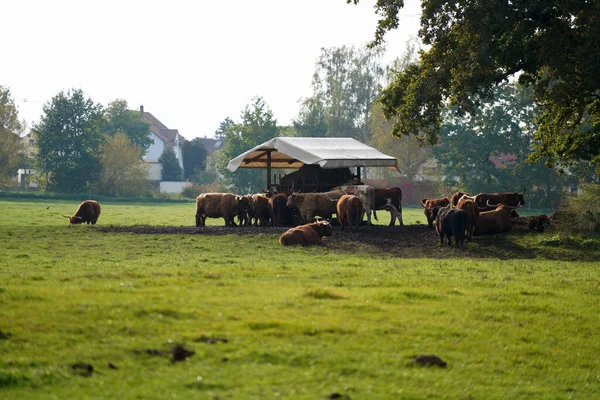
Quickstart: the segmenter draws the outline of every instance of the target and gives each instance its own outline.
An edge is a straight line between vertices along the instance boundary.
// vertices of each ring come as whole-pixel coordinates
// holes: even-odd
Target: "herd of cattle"
[[[385,210],[391,213],[390,225],[403,224],[402,213],[402,190],[397,187],[380,189],[367,185],[348,185],[335,187],[330,191],[322,193],[281,193],[271,192],[248,195],[238,195],[230,193],[201,193],[196,200],[196,227],[205,226],[206,218],[223,218],[226,226],[236,226],[234,219],[238,217],[238,224],[246,226],[287,226],[292,227],[281,236],[279,242],[283,245],[322,245],[322,236],[332,236],[330,220],[335,213],[342,230],[358,231],[366,214],[367,224],[371,226],[371,212],[377,221],[377,211]],[[429,227],[435,227],[443,245],[445,237],[449,246],[453,240],[458,248],[463,244],[465,239],[470,240],[473,235],[495,234],[511,231],[515,224],[527,224],[529,230],[542,230],[549,222],[547,215],[521,218],[516,210],[525,204],[523,192],[483,193],[472,196],[464,192],[454,192],[450,198],[423,199],[421,203]],[[86,200],[80,204],[74,216],[68,218],[72,224],[82,223],[95,224],[100,214],[100,204],[93,200]],[[321,221],[313,222],[319,216]]]

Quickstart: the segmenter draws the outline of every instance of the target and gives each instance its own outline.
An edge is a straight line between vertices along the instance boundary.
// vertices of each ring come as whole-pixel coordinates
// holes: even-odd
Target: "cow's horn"
[[[490,207],[498,207],[499,204],[493,205],[492,206],[489,202],[489,198],[486,203],[487,206]]]
[[[519,194],[523,195],[525,193],[525,189],[527,188],[523,188],[522,192]]]
[[[521,203],[520,201],[517,206],[510,206],[505,204],[505,207],[512,209],[520,208],[522,204]]]
[[[71,217],[66,215],[62,215],[62,217],[69,218],[70,220]]]

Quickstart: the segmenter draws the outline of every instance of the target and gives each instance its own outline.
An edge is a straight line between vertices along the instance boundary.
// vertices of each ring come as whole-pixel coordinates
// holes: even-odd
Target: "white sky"
[[[258,0],[199,1],[179,0],[159,1],[115,0],[20,0],[2,2],[3,59],[0,63],[0,84],[10,89],[18,107],[20,118],[31,124],[39,121],[43,105],[62,90],[80,89],[95,102],[105,105],[113,99],[125,99],[133,110],[142,105],[169,128],[176,129],[187,139],[202,136],[211,136],[226,116],[238,122],[243,109],[256,96],[263,96],[280,125],[288,125],[297,114],[300,99],[311,95],[310,84],[316,60],[322,47],[360,46],[373,39],[376,26],[375,0],[361,0],[360,6],[348,5],[345,0]],[[416,35],[419,27],[420,1],[407,0],[401,15],[401,28],[387,35],[386,63],[401,55],[409,38]]]

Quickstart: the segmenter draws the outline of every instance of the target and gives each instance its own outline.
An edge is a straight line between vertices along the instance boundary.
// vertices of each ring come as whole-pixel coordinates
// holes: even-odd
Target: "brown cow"
[[[469,196],[469,193],[465,192],[459,192],[454,192],[451,197],[450,199],[450,203],[451,203],[453,207],[457,207],[459,200],[465,195]]]
[[[290,208],[297,208],[300,212],[301,218],[310,223],[316,215],[326,219],[330,219],[333,214],[337,212],[336,206],[339,199],[346,194],[344,191],[338,190],[321,193],[294,193],[289,196],[286,205]]]
[[[336,186],[331,190],[342,190],[348,194],[357,196],[362,201],[364,210],[367,217],[367,224],[372,226],[371,219],[371,209],[375,218],[377,221],[377,216],[375,210],[375,191],[373,187],[369,185],[344,185],[342,186]]]
[[[84,200],[78,207],[76,213],[72,216],[67,216],[63,215],[63,217],[69,218],[70,224],[77,224],[84,223],[95,225],[101,213],[101,206],[97,201],[93,200]]]
[[[400,226],[403,226],[402,209],[402,191],[400,187],[393,187],[391,188],[378,188],[374,189],[375,195],[375,204],[374,215],[376,218],[375,210],[388,210],[391,215],[389,226],[394,226],[397,218]]]
[[[489,211],[494,209],[499,204],[503,204],[512,208],[516,208],[525,205],[524,196],[525,188],[521,193],[518,192],[490,193],[480,193],[475,196],[475,201],[481,212],[482,211]]]
[[[269,204],[271,212],[271,218],[274,226],[290,226],[294,225],[293,213],[292,209],[286,206],[287,201],[289,194],[285,192],[281,193],[278,193],[272,196],[269,200]]]
[[[289,229],[280,236],[279,243],[283,246],[300,245],[304,246],[315,245],[323,245],[322,238],[324,236],[332,236],[332,229],[330,223],[326,221],[320,221],[318,222],[304,225]]]
[[[433,228],[433,221],[435,220],[435,216],[433,211],[435,207],[445,207],[450,204],[450,200],[444,196],[443,198],[429,199],[425,198],[421,200],[421,204],[424,209],[424,213],[427,219],[428,227]]]
[[[235,226],[234,217],[239,214],[240,210],[250,210],[251,206],[248,197],[237,195],[230,193],[206,193],[198,196],[196,200],[196,226],[205,226],[205,222],[206,218],[224,218],[225,222],[225,226]]]
[[[357,196],[348,194],[341,197],[337,203],[337,215],[342,231],[346,225],[349,231],[353,231],[353,225],[355,225],[357,232],[362,222],[365,211],[362,200]]]
[[[479,210],[475,202],[468,197],[464,197],[460,196],[462,197],[457,204],[457,208],[464,210],[467,214],[467,240],[471,242],[473,233],[474,233],[476,224],[479,217]]]
[[[480,212],[474,234],[476,235],[493,234],[512,231],[513,224],[510,218],[510,209],[503,204],[499,204],[495,210],[490,211]]]
[[[242,196],[247,199],[250,205],[250,208],[246,209],[247,208],[240,208],[238,211],[237,217],[238,217],[239,226],[248,226],[252,224],[253,213],[252,206],[252,196],[254,195],[249,194]]]
[[[254,219],[254,226],[266,226],[270,222],[271,218],[271,212],[268,194],[253,194],[252,197],[252,215]]]

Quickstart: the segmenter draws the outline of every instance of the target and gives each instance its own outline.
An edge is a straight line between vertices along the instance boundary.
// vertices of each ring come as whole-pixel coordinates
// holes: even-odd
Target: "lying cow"
[[[337,202],[337,215],[342,231],[346,226],[349,231],[353,231],[353,226],[358,230],[362,222],[365,211],[365,207],[363,205],[363,201],[357,196],[348,194],[341,197]]]
[[[498,204],[503,204],[509,207],[516,208],[523,206],[525,203],[524,199],[524,195],[525,189],[520,193],[518,192],[490,193],[481,193],[476,195],[474,200],[479,208],[480,211],[490,211],[494,209]]]
[[[398,187],[394,187],[390,188],[382,188],[374,189],[375,197],[375,203],[374,214],[376,220],[375,210],[388,210],[391,215],[389,226],[394,226],[397,218],[400,226],[403,226],[402,207],[402,190]]]
[[[319,245],[323,245],[322,238],[324,236],[332,236],[332,229],[330,223],[326,221],[321,221],[304,225],[289,229],[280,236],[279,242],[282,246],[303,245],[301,246]]]
[[[84,200],[78,207],[77,211],[73,216],[69,216],[63,215],[63,217],[69,218],[69,222],[72,224],[76,224],[85,223],[95,225],[101,213],[101,206],[97,201],[93,200]]]
[[[424,213],[427,219],[428,227],[433,228],[433,223],[435,219],[434,210],[436,207],[440,208],[448,206],[450,204],[450,200],[444,196],[443,198],[429,199],[425,198],[421,200],[421,204],[424,209]]]
[[[494,234],[512,231],[513,224],[510,218],[511,210],[510,208],[503,204],[499,204],[495,210],[480,212],[476,225],[474,235]]]
[[[289,196],[285,206],[292,208],[296,208],[299,210],[301,218],[308,222],[313,221],[314,217],[319,216],[324,219],[331,219],[332,215],[337,212],[336,204],[339,199],[346,194],[344,191],[338,190],[321,193],[294,193]]]
[[[467,233],[467,240],[471,242],[473,233],[474,233],[476,224],[479,217],[479,210],[476,204],[470,197],[466,196],[462,196],[458,202],[456,208],[463,210],[467,213],[467,225],[466,229]]]
[[[196,227],[205,226],[205,222],[206,218],[224,218],[225,222],[225,226],[235,226],[234,217],[242,211],[247,211],[251,209],[250,200],[245,196],[236,195],[231,193],[206,193],[198,196],[196,200]]]
[[[377,221],[377,216],[375,210],[375,190],[372,186],[368,185],[345,185],[335,187],[331,190],[343,190],[346,194],[353,195],[357,196],[362,202],[367,219],[367,224],[372,226],[371,219],[371,210],[375,218]]]
[[[441,244],[444,245],[444,237],[447,237],[448,246],[451,246],[452,237],[454,237],[456,247],[459,247],[464,244],[465,234],[467,226],[467,212],[460,209],[452,208],[450,204],[445,207],[435,207],[436,211],[432,212],[436,215],[436,230],[440,237]]]

